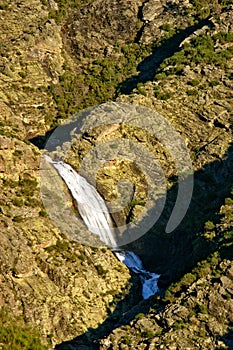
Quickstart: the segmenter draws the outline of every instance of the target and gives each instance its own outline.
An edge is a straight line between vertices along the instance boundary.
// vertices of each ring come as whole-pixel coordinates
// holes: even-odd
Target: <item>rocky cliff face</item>
[[[231,347],[232,307],[232,121],[232,1],[215,1],[210,4],[204,0],[174,1],[39,1],[16,1],[0,1],[0,29],[1,33],[0,58],[0,204],[1,266],[0,305],[10,316],[3,328],[10,332],[6,325],[15,322],[21,326],[28,324],[39,330],[44,342],[53,345],[79,336],[71,344],[65,344],[64,348],[92,348],[151,349],[155,347],[172,349],[198,347],[204,349]],[[168,204],[161,220],[148,234],[131,246],[142,258],[148,269],[162,273],[161,288],[165,289],[173,282],[163,301],[155,299],[141,303],[138,281],[107,249],[93,249],[68,240],[65,232],[60,232],[49,219],[41,201],[39,165],[46,133],[66,118],[81,109],[111,100],[138,104],[151,108],[167,118],[184,139],[192,159],[195,173],[195,185],[193,199],[186,217],[179,228],[170,235],[164,235],[164,228],[171,209]],[[128,137],[153,151],[159,159],[168,178],[170,203],[174,203],[176,190],[175,167],[165,150],[144,132],[126,129],[107,130],[102,140],[115,137]],[[137,175],[129,162],[121,162],[99,174],[98,189],[106,199],[115,198],[114,188],[122,171],[137,182]],[[70,164],[77,166],[87,150],[95,145],[99,134],[94,132],[79,142],[79,159],[69,155]],[[139,188],[130,206],[115,221],[123,222],[138,216],[140,194],[146,195],[145,188]],[[6,338],[3,331],[1,341],[7,349],[17,349],[18,344]],[[124,323],[105,340],[99,340]],[[39,346],[32,341],[26,348]]]
[[[140,311],[134,318],[125,325],[114,330],[110,336],[102,340],[100,349],[118,349],[120,343],[122,349],[156,349],[154,348],[177,349],[181,348],[188,349],[231,349],[233,344],[232,337],[232,294],[233,290],[232,261],[232,243],[229,244],[229,239],[223,234],[227,220],[229,226],[229,210],[232,216],[232,202],[226,201],[228,204],[221,206],[221,214],[222,218],[221,223],[218,227],[218,233],[221,238],[217,249],[207,260],[199,262],[197,266],[191,272],[184,275],[179,282],[169,287],[165,294],[164,300],[151,300],[151,307],[149,312],[142,312],[143,308]],[[225,243],[222,242],[226,239]]]

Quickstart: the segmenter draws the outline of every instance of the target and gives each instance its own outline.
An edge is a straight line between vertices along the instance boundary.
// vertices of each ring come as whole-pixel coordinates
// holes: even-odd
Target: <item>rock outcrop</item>
[[[93,1],[15,0],[0,2],[0,27],[1,35],[0,58],[0,253],[0,306],[19,323],[38,329],[44,342],[51,347],[74,338],[72,342],[57,346],[62,349],[91,348],[113,349],[192,348],[208,349],[232,347],[232,93],[232,1],[171,1]],[[44,145],[53,128],[61,123],[63,119],[87,107],[112,100],[145,106],[165,117],[180,134],[185,142],[193,163],[195,184],[193,198],[187,215],[179,227],[171,234],[165,235],[164,230],[176,197],[177,189],[175,164],[165,147],[143,131],[120,125],[93,130],[78,140],[75,148],[66,157],[77,170],[85,154],[99,143],[116,137],[128,138],[147,148],[157,157],[166,175],[169,199],[161,220],[141,239],[127,247],[139,253],[146,268],[162,274],[160,282],[161,296],[142,303],[138,280],[117,260],[109,249],[93,249],[67,239],[66,232],[60,231],[49,218],[41,200],[40,187],[40,162]],[[98,174],[98,191],[108,200],[117,199],[116,184],[123,175],[137,184],[144,175],[130,163],[120,160],[107,164]],[[114,220],[119,224],[139,217],[147,192],[143,181],[134,190],[125,183],[123,189],[131,199],[130,203]],[[0,334],[0,343],[14,349],[14,344]]]

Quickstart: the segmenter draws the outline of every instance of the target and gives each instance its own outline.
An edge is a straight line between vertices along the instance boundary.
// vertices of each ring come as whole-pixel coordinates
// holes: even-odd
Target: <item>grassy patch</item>
[[[0,336],[1,350],[27,350],[31,349],[38,350],[46,350],[50,347],[42,344],[39,333],[37,330],[32,329],[32,327],[26,325],[20,317],[14,318],[10,315],[9,311],[3,308],[0,312]]]

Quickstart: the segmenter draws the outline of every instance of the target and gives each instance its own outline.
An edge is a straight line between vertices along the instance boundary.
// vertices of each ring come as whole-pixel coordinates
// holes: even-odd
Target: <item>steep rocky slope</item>
[[[58,83],[59,75],[63,73],[64,58],[61,53],[64,48],[61,25],[56,23],[54,19],[50,18],[49,12],[56,4],[52,2],[43,4],[39,1],[31,2],[15,2],[1,4],[1,31],[2,35],[1,48],[1,133],[0,137],[1,191],[1,306],[13,315],[22,315],[24,321],[38,328],[43,336],[54,343],[73,337],[85,331],[89,327],[95,327],[106,318],[132,287],[131,277],[126,268],[108,251],[94,250],[66,240],[64,232],[60,232],[48,218],[40,198],[39,178],[40,150],[27,140],[37,135],[45,134],[56,115],[56,104],[47,88]],[[139,297],[133,298],[129,296],[129,304],[137,302]],[[10,343],[8,348],[17,348],[17,344]],[[124,304],[119,312],[123,313]],[[134,289],[138,295],[138,286]],[[4,345],[4,333],[2,342]]]
[[[232,204],[232,29],[232,1],[213,1],[210,5],[206,0],[172,1],[103,1],[68,1],[40,0],[20,1],[0,1],[0,30],[1,34],[0,55],[0,203],[1,267],[0,302],[3,320],[0,343],[3,349],[39,348],[36,338],[38,334],[32,335],[27,325],[39,330],[44,342],[51,346],[79,336],[73,342],[64,344],[62,348],[145,349],[161,348],[174,349],[196,349],[231,348],[232,344]],[[187,216],[177,230],[170,235],[164,235],[164,230],[171,208],[168,204],[160,221],[145,237],[130,246],[141,256],[147,268],[162,274],[160,285],[163,291],[173,282],[163,301],[153,298],[146,303],[140,301],[140,287],[136,278],[106,249],[93,249],[68,240],[65,232],[61,232],[48,217],[41,200],[39,166],[46,133],[74,112],[110,100],[139,104],[153,109],[168,119],[185,141],[193,161],[195,181],[194,195]],[[168,177],[170,205],[175,202],[176,186],[174,166],[158,144],[155,148]],[[98,188],[106,198],[111,198],[114,185],[123,169],[132,178],[129,164],[120,164],[115,174],[109,169],[113,182],[100,175]],[[151,149],[154,141],[139,132],[125,129],[119,137],[128,137]],[[25,334],[26,340],[9,338],[11,324]],[[89,135],[82,141],[87,149],[95,144],[97,135]],[[125,220],[129,212],[137,211],[138,198],[119,220]],[[100,340],[122,324],[107,338]],[[110,139],[116,135],[109,132]]]
[[[232,306],[233,281],[232,252],[232,231],[228,231],[232,225],[232,200],[227,199],[226,204],[221,207],[221,222],[218,227],[217,232],[220,238],[217,250],[204,261],[199,262],[197,266],[191,272],[184,275],[179,282],[170,286],[162,300],[151,300],[151,307],[148,313],[144,314],[142,308],[132,321],[127,324],[113,331],[109,337],[101,341],[100,349],[204,349],[232,349],[233,344],[232,333],[232,317],[233,313]],[[118,344],[122,344],[120,348]]]

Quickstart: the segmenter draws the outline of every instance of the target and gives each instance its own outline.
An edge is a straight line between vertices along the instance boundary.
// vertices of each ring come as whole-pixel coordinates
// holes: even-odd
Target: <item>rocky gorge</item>
[[[217,0],[210,3],[205,0],[93,1],[56,0],[0,1],[0,187],[0,252],[0,304],[1,308],[0,349],[169,349],[229,349],[233,348],[232,331],[232,304],[233,286],[232,243],[233,198],[232,187],[232,95],[233,9],[231,1]],[[47,214],[41,198],[40,164],[46,142],[54,129],[80,110],[110,101],[142,106],[157,112],[168,120],[184,141],[192,161],[194,173],[194,189],[191,203],[184,219],[173,232],[165,235],[165,228],[175,202],[178,188],[175,165],[168,151],[158,140],[139,129],[121,125],[114,128],[96,128],[79,138],[66,157],[69,164],[78,169],[81,161],[90,149],[107,140],[128,138],[151,151],[159,161],[165,175],[168,188],[166,206],[158,222],[141,238],[124,247],[138,254],[146,268],[162,275],[159,281],[160,293],[147,300],[142,300],[139,279],[117,260],[108,247],[93,248],[68,238],[66,232],[67,228],[59,229]],[[118,160],[100,169],[97,179],[97,190],[107,201],[116,200],[116,184],[123,174],[136,184],[131,203],[114,219],[117,224],[135,219],[141,212],[147,193],[142,173],[129,162]]]

